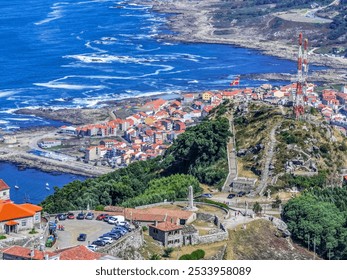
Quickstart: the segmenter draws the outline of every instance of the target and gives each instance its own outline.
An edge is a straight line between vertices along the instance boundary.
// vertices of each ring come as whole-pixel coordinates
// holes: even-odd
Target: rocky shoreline
[[[229,44],[241,47],[258,50],[267,55],[273,56],[285,59],[293,60],[297,60],[297,51],[296,40],[289,41],[281,39],[273,40],[269,40],[265,39],[261,29],[257,25],[239,26],[237,22],[233,23],[218,22],[219,27],[215,27],[211,14],[216,11],[216,5],[212,4],[219,4],[220,0],[215,0],[189,1],[181,0],[169,2],[151,1],[153,11],[160,13],[164,13],[169,15],[167,22],[168,28],[175,34],[160,34],[156,37],[161,40],[167,40],[194,43]],[[345,70],[347,69],[347,59],[341,57],[325,56],[311,52],[309,58],[310,63],[331,68],[326,70],[327,74],[334,79],[334,84],[336,76],[336,83],[347,83],[347,75]],[[318,73],[314,79],[325,82],[333,82],[325,78],[320,79]],[[139,0],[138,3],[148,5],[148,2]],[[292,31],[298,33],[296,29]]]

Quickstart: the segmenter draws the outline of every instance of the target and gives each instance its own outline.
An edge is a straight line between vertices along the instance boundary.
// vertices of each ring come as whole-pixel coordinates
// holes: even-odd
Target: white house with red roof
[[[0,233],[6,233],[17,232],[23,230],[28,230],[34,228],[40,228],[41,222],[41,215],[42,207],[32,204],[27,203],[23,204],[17,204],[13,203],[10,199],[10,189],[8,185],[4,181],[0,179],[0,190],[1,194],[0,199]]]

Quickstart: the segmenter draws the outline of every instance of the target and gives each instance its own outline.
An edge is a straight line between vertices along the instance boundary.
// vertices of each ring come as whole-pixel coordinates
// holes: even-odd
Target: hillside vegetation
[[[301,244],[314,250],[322,257],[328,259],[347,259],[347,188],[323,188],[315,187],[305,191],[301,196],[289,201],[284,208],[283,217],[288,224],[288,228],[291,232],[294,239]]]
[[[207,119],[194,127],[188,128],[186,132],[180,135],[164,156],[145,161],[135,162],[126,167],[93,179],[88,179],[84,182],[76,181],[70,183],[61,188],[55,187],[55,193],[46,198],[41,204],[46,212],[53,213],[79,209],[86,209],[88,205],[92,208],[108,205],[121,205],[129,207],[169,200],[186,199],[188,192],[188,186],[193,185],[195,194],[203,191],[199,186],[199,181],[211,185],[218,185],[227,177],[226,143],[230,134],[228,120],[220,117],[211,120]]]
[[[323,122],[319,117],[310,116],[308,121],[297,121],[290,117],[291,112],[289,108],[284,108],[282,113],[278,107],[261,104],[255,104],[250,104],[247,112],[239,109],[235,110],[234,119],[236,134],[236,144],[238,155],[239,167],[243,167],[239,170],[239,175],[242,176],[251,172],[253,177],[257,177],[260,179],[264,168],[264,164],[266,156],[266,148],[269,144],[271,130],[275,128],[274,153],[271,162],[269,176],[273,179],[269,184],[273,190],[296,186],[301,189],[316,185],[323,186],[336,184],[341,167],[347,166],[347,140],[341,136],[339,132]]]

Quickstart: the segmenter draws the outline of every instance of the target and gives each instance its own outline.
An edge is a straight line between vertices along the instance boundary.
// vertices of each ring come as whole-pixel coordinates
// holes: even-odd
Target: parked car
[[[110,231],[113,232],[121,232],[122,234],[123,235],[129,232],[125,229],[120,227],[115,227],[117,228],[114,228]]]
[[[103,219],[107,217],[108,215],[109,217],[109,214],[99,214],[96,218],[96,220],[105,220]]]
[[[240,197],[247,195],[246,194],[246,192],[245,191],[241,191],[236,194]]]
[[[112,237],[106,236],[102,236],[104,237],[99,237],[99,239],[97,240],[102,240],[103,241],[107,244],[112,244],[113,242],[114,241]]]
[[[92,220],[94,218],[94,214],[92,212],[88,212],[85,217],[85,219]]]
[[[89,250],[94,251],[96,251],[97,247],[96,245],[89,245],[87,246],[86,246]]]
[[[104,217],[103,220],[104,222],[108,222],[110,216],[108,215]]]
[[[125,221],[120,221],[118,224],[118,226],[129,227],[130,227],[129,223]]]
[[[55,217],[59,220],[62,221],[62,220],[66,220],[67,216],[66,214],[59,214]]]
[[[77,219],[81,220],[85,219],[85,214],[81,212],[81,213],[78,214],[76,218]]]
[[[106,221],[110,224],[117,224],[118,220],[117,222],[117,219],[111,216],[109,218],[108,216],[108,221]]]
[[[119,234],[121,236],[125,235],[126,233],[126,232],[119,230],[113,230],[112,233]]]
[[[95,240],[97,241],[93,241],[92,244],[92,245],[101,246],[105,246],[106,244],[106,242],[101,240]]]
[[[75,217],[74,213],[69,212],[67,215],[67,219],[74,219]]]
[[[206,194],[202,194],[201,197],[206,198],[211,198],[213,195],[210,193],[204,193]]]
[[[118,240],[122,235],[118,233],[112,232],[110,232],[103,235],[105,237],[110,237],[115,240]]]
[[[84,233],[80,233],[77,239],[79,241],[86,241],[87,235]]]
[[[229,199],[231,199],[235,197],[236,195],[231,193],[226,197]]]

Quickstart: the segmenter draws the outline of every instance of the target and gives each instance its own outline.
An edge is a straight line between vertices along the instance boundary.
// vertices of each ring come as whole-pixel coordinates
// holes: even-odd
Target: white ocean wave
[[[9,121],[0,120],[0,124],[7,124],[8,122]]]
[[[63,83],[49,82],[45,83],[34,83],[34,85],[42,87],[52,88],[67,89],[74,90],[93,89],[102,89],[106,87],[101,85],[96,86],[86,85],[80,85]]]
[[[11,96],[17,93],[21,92],[21,90],[0,90],[0,98],[3,97]]]
[[[29,121],[32,119],[26,118],[5,118],[6,120],[15,121]]]
[[[54,3],[56,4],[51,7],[52,11],[53,12],[48,13],[46,19],[33,23],[36,25],[41,25],[55,20],[59,19],[63,17],[63,13],[62,6],[57,4],[60,4],[58,3]],[[64,3],[59,3],[62,4]]]
[[[110,63],[114,62],[125,63],[149,63],[157,61],[157,60],[149,58],[137,58],[129,56],[122,56],[103,54],[99,55],[93,54],[89,55],[82,54],[78,55],[67,55],[63,57],[66,58],[71,58],[88,63]]]

